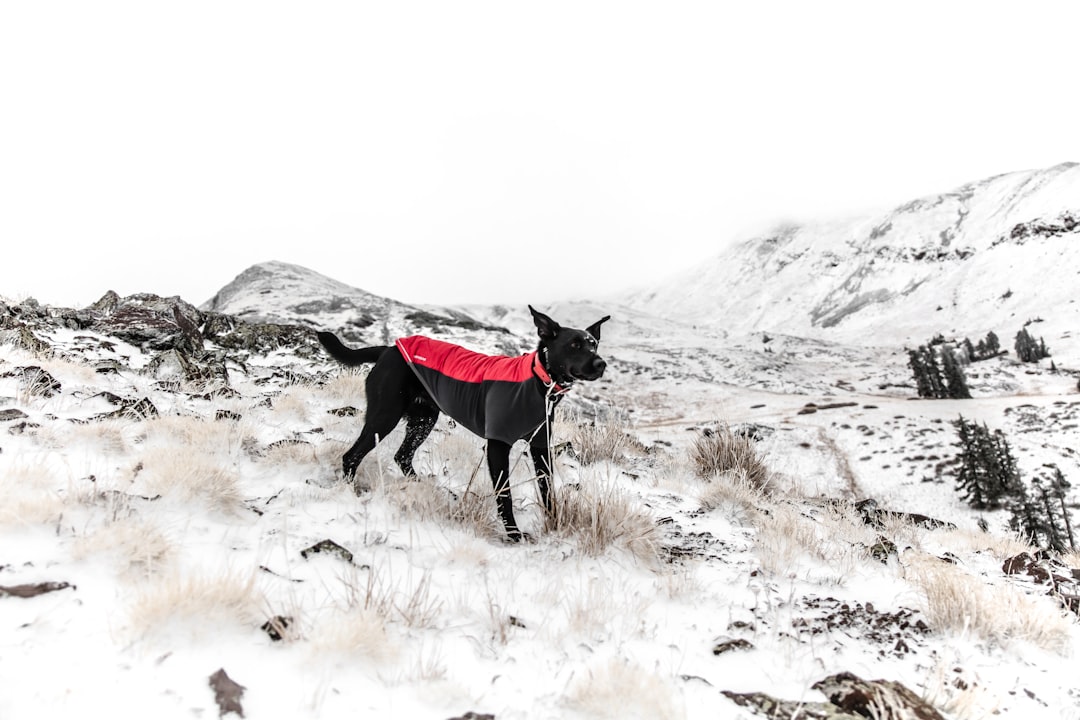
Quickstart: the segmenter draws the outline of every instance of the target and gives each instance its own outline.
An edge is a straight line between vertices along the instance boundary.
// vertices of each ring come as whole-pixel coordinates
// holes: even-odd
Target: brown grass
[[[612,548],[621,548],[630,552],[633,556],[650,563],[656,560],[658,553],[658,535],[653,518],[643,506],[628,493],[619,488],[613,479],[603,477],[598,473],[583,473],[580,485],[555,488],[556,508],[555,517],[547,517],[546,530],[572,540],[584,554],[595,556],[603,554]]]
[[[752,440],[735,435],[728,426],[723,426],[697,437],[690,451],[692,461],[698,476],[706,480],[711,480],[726,473],[735,473],[743,477],[753,487],[763,491],[768,491],[772,481],[771,472],[760,457]]]

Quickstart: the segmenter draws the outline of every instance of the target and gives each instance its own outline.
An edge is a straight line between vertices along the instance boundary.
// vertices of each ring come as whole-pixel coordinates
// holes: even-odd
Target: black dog
[[[600,379],[607,365],[597,353],[601,324],[609,319],[608,315],[584,330],[566,328],[529,306],[540,340],[538,351],[515,358],[484,355],[447,343],[420,336],[399,339],[394,347],[380,346],[358,349],[349,348],[331,333],[319,332],[317,337],[332,357],[346,365],[376,363],[366,380],[367,404],[365,423],[360,436],[343,457],[344,475],[351,479],[363,458],[406,417],[405,438],[394,457],[405,476],[416,476],[412,461],[416,451],[432,430],[441,411],[487,441],[488,466],[495,490],[498,512],[512,541],[523,538],[514,518],[509,480],[509,451],[515,440],[528,440],[544,508],[549,514],[555,512],[550,488],[551,464],[549,453],[550,426],[555,406],[576,381]]]

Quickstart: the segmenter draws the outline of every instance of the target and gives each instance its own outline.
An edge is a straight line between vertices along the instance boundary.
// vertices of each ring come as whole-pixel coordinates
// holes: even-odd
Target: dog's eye
[[[575,350],[580,350],[582,346],[581,341],[579,340],[575,340],[571,342],[571,348]]]

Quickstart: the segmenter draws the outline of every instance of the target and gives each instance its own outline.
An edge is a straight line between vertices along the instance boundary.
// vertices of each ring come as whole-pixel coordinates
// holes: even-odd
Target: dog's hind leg
[[[399,353],[384,353],[369,374],[366,383],[367,407],[364,426],[359,437],[342,458],[343,471],[346,478],[352,478],[364,457],[397,426],[415,396],[415,379]]]
[[[407,423],[404,440],[393,458],[405,476],[410,477],[415,477],[416,473],[412,462],[416,451],[429,435],[436,423],[439,416],[439,409],[425,398],[417,398],[405,413]]]
[[[487,457],[489,469],[495,492],[498,512],[506,530],[509,539],[513,542],[518,542],[522,540],[523,536],[517,525],[514,517],[509,479],[509,463],[510,445],[502,441],[490,439],[487,442]]]

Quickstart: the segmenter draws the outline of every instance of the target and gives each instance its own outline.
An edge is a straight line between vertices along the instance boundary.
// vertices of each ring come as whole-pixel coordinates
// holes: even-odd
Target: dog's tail
[[[327,332],[317,332],[317,337],[323,346],[332,357],[343,364],[351,366],[373,363],[379,359],[385,352],[393,348],[386,346],[378,346],[355,349],[344,345],[334,334]]]

